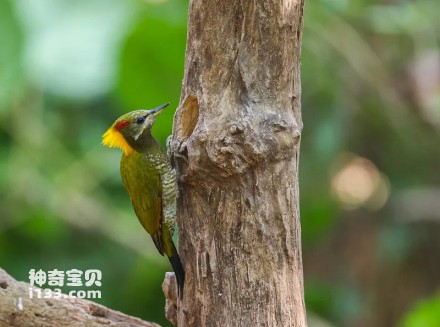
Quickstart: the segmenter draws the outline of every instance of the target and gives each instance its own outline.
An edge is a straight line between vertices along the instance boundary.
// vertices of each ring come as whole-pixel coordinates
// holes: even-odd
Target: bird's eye
[[[141,116],[143,117],[140,117],[136,118],[136,123],[139,124],[143,124],[145,121],[145,117]]]

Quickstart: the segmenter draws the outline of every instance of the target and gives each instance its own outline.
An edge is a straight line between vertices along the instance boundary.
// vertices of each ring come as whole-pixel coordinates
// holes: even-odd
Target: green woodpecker
[[[116,120],[103,136],[103,145],[120,148],[123,152],[120,163],[120,172],[123,183],[131,200],[135,213],[143,227],[151,236],[159,252],[167,256],[175,272],[179,296],[183,295],[185,273],[177,251],[172,239],[175,224],[177,187],[175,173],[165,152],[151,134],[151,129],[158,116],[169,103],[167,103],[159,107],[151,110],[138,110],[127,113]]]

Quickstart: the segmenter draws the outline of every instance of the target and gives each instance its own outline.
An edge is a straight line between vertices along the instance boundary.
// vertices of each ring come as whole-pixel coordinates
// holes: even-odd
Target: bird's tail
[[[172,256],[168,257],[171,264],[175,273],[176,278],[177,282],[178,292],[179,298],[182,299],[185,279],[185,272],[179,256],[177,250],[173,243],[172,248]]]

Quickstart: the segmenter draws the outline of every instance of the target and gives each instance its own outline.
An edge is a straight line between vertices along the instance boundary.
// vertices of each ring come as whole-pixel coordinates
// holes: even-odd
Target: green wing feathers
[[[179,296],[182,298],[185,275],[184,270],[177,251],[172,239],[172,232],[175,226],[169,226],[171,221],[167,221],[164,216],[164,209],[163,186],[160,172],[142,153],[137,153],[130,155],[123,155],[121,159],[121,176],[125,187],[131,199],[135,213],[143,227],[151,236],[159,252],[163,255],[167,256],[175,272],[177,282]]]
[[[140,222],[144,228],[154,239],[153,235],[160,235],[162,206],[161,203],[161,188],[159,175],[152,169],[145,169],[145,166],[142,161],[141,155],[132,155],[130,156],[122,156],[121,161],[121,176],[125,187],[131,199],[134,210]],[[159,252],[163,253],[159,247],[158,248]],[[156,246],[159,245],[155,242]]]

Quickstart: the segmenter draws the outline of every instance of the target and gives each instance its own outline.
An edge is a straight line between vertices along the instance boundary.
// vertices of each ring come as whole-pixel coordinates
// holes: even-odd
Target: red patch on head
[[[127,120],[122,120],[124,121],[118,122],[115,126],[115,127],[117,130],[121,130],[125,127],[131,124],[131,121]]]

